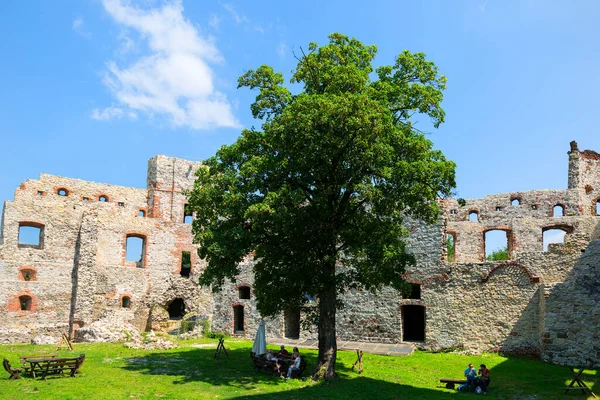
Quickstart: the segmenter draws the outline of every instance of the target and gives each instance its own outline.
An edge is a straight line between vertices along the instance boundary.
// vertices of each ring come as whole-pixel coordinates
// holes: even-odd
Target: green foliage
[[[202,331],[203,337],[208,338],[211,333],[211,324],[210,320],[202,320],[199,322],[202,328]]]
[[[497,261],[508,260],[509,256],[507,247],[500,249],[494,251],[489,254],[486,258],[487,261]]]
[[[466,200],[462,198],[458,198],[457,201],[460,206],[463,207],[466,205]]]
[[[207,335],[205,337],[213,339],[217,339],[226,338],[230,337],[230,334],[226,332],[217,332],[209,331]]]
[[[455,260],[455,248],[454,237],[450,235],[447,235],[446,238],[447,262],[454,262]]]
[[[254,290],[258,309],[263,316],[273,316],[289,307],[297,307],[305,303],[307,294],[319,299],[319,313],[329,315],[320,321],[334,316],[338,293],[347,288],[377,290],[387,284],[400,290],[404,285],[399,276],[416,261],[407,251],[403,238],[409,234],[402,223],[406,215],[434,223],[439,214],[437,198],[449,194],[454,186],[455,164],[444,157],[421,132],[413,128],[412,115],[428,116],[436,127],[444,121],[445,114],[440,105],[447,80],[422,53],[401,52],[394,64],[375,69],[376,80],[372,80],[372,61],[377,51],[376,46],[365,46],[358,40],[336,33],[329,36],[329,44],[320,47],[313,42],[299,60],[290,82],[304,86],[302,92],[294,96],[285,88],[283,76],[268,66],[249,71],[239,78],[239,86],[259,90],[251,109],[254,117],[263,119],[262,131],[246,129],[234,144],[222,147],[198,172],[194,188],[189,194],[189,203],[196,215],[193,228],[200,256],[208,261],[199,282],[219,291],[226,279],[234,279],[238,272],[238,263],[254,251],[256,261]],[[334,328],[327,328],[329,336],[336,334]]]

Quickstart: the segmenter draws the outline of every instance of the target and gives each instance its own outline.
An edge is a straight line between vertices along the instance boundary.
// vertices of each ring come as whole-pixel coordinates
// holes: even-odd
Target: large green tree
[[[303,87],[299,94],[293,94],[284,85],[284,76],[265,65],[241,75],[238,86],[256,89],[258,94],[251,108],[254,117],[262,120],[262,130],[246,129],[234,144],[222,147],[199,171],[189,202],[196,214],[193,229],[200,256],[208,261],[200,281],[218,291],[227,279],[233,279],[238,272],[238,263],[254,251],[254,290],[258,309],[264,317],[306,304],[307,294],[317,299],[319,352],[316,376],[328,379],[335,376],[336,346],[336,311],[340,306],[340,293],[349,288],[376,291],[386,284],[403,291],[407,287],[400,275],[416,261],[407,251],[404,239],[408,233],[402,219],[409,215],[433,223],[438,217],[437,197],[448,194],[454,186],[454,163],[446,159],[414,125],[412,119],[415,114],[429,117],[435,128],[444,121],[445,114],[440,105],[447,80],[422,53],[402,52],[391,66],[381,66],[374,71],[372,63],[378,49],[337,33],[329,36],[329,44],[320,47],[314,42],[300,56],[290,82]]]

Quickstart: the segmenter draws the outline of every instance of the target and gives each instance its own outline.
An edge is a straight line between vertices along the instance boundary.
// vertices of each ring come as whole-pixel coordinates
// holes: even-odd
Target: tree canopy
[[[400,290],[408,289],[401,277],[407,267],[416,263],[403,240],[408,234],[403,222],[406,215],[433,223],[439,216],[437,197],[448,195],[455,185],[455,164],[444,157],[414,125],[415,114],[429,117],[435,128],[444,122],[445,114],[440,106],[447,80],[422,53],[401,52],[392,65],[373,68],[372,63],[378,49],[338,33],[329,36],[329,44],[320,47],[314,42],[300,55],[290,82],[302,85],[301,93],[294,94],[285,87],[283,75],[264,65],[241,76],[237,86],[258,90],[256,100],[250,107],[254,117],[262,120],[262,130],[245,129],[235,143],[221,148],[199,171],[188,202],[196,214],[193,229],[201,257],[208,261],[200,281],[218,291],[227,279],[233,279],[238,273],[238,263],[253,251],[255,260],[253,291],[256,295],[257,307],[263,316],[273,316],[289,308],[297,308],[306,303],[307,295],[317,298],[320,377],[335,377],[336,340],[335,319],[342,291],[352,288],[376,291],[386,284]]]

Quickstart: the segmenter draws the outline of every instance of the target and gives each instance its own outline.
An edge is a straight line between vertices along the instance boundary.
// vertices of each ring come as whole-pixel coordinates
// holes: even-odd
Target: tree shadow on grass
[[[308,364],[304,380],[284,380],[268,374],[254,372],[250,354],[250,344],[236,343],[228,349],[229,358],[223,354],[219,360],[213,359],[215,348],[180,348],[176,350],[160,351],[126,359],[127,364],[121,368],[135,373],[159,376],[171,376],[175,391],[178,385],[197,382],[217,387],[226,387],[242,390],[244,394],[232,393],[230,398],[245,399],[296,399],[300,398],[315,399],[340,399],[347,400],[370,399],[448,399],[460,396],[470,398],[476,394],[462,393],[446,389],[439,379],[453,377],[460,378],[463,371],[454,364],[436,366],[437,372],[421,371],[421,366],[403,358],[391,357],[378,359],[362,376],[351,370],[348,355],[344,354],[344,363],[340,361],[335,367],[340,378],[330,383],[314,383],[309,380],[318,359],[315,351],[303,352]],[[584,398],[578,391],[565,395],[564,389],[571,379],[571,373],[568,368],[542,362],[536,359],[516,356],[509,356],[498,364],[491,365],[492,381],[486,399],[523,399]],[[583,376],[584,381],[594,390],[598,390],[596,371],[586,371]],[[389,365],[380,370],[386,376],[379,380],[374,366]],[[465,362],[470,362],[476,356],[465,356]]]
[[[400,377],[397,383],[379,380],[359,375],[343,364],[338,362],[336,369],[339,378],[331,383],[311,383],[311,376],[317,360],[316,354],[308,352],[303,354],[306,358],[308,366],[302,380],[293,379],[288,381],[269,374],[254,371],[249,348],[228,349],[229,358],[222,353],[219,360],[213,359],[215,349],[186,348],[165,352],[157,352],[138,357],[127,358],[123,369],[142,374],[172,376],[174,386],[194,382],[202,382],[214,386],[225,386],[250,391],[259,389],[262,393],[254,395],[246,395],[235,397],[239,399],[248,398],[285,399],[308,398],[340,398],[345,400],[368,399],[444,399],[453,398],[458,392],[411,387],[403,384]]]

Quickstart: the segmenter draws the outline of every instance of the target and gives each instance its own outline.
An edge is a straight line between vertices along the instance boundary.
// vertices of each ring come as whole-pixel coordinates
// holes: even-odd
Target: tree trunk
[[[318,380],[322,379],[329,380],[336,377],[335,367],[337,350],[336,333],[336,294],[335,283],[319,295],[319,309],[318,338],[319,341],[318,346],[319,350],[317,367],[313,379]],[[335,274],[335,268],[333,268],[333,274]]]

